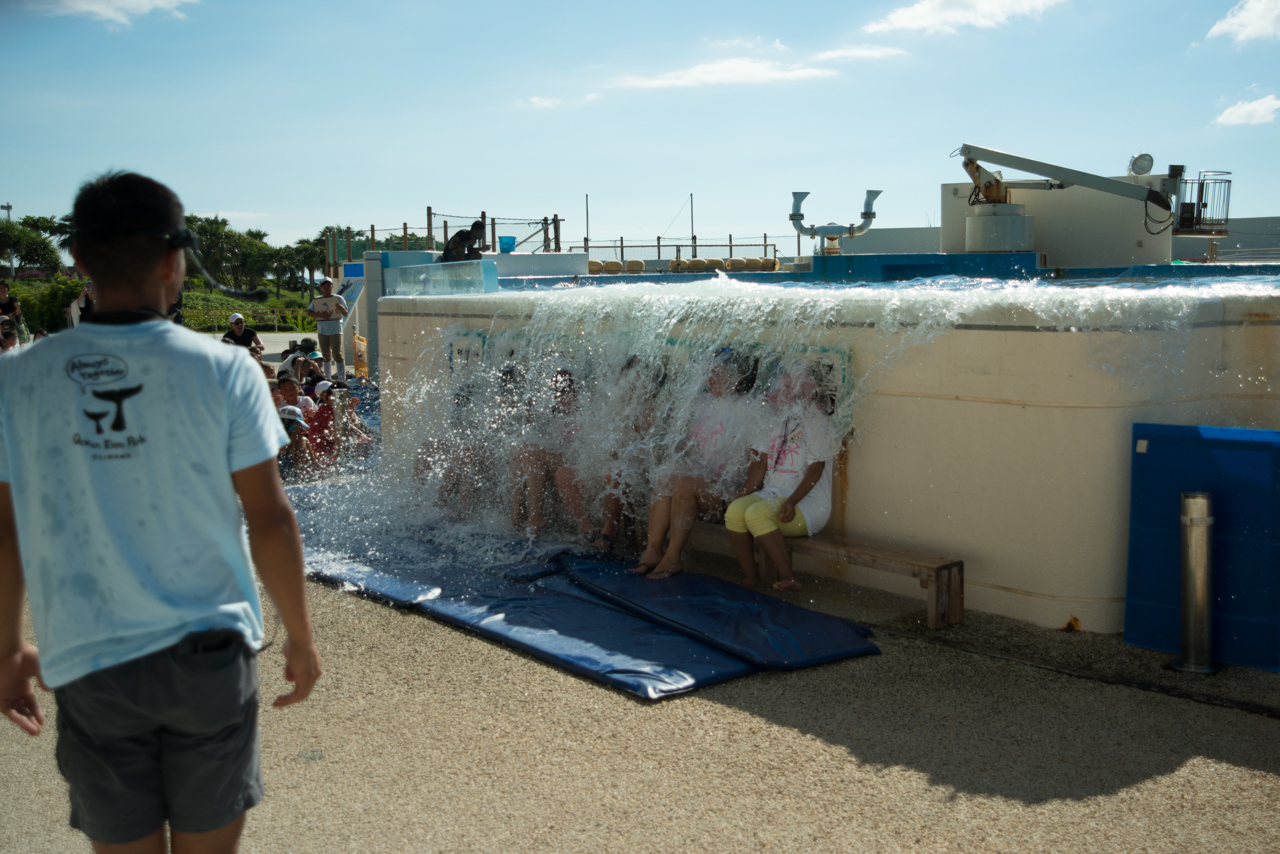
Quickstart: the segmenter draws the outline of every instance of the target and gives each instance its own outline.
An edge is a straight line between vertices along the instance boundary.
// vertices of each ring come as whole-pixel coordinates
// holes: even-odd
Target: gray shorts
[[[343,351],[343,339],[341,333],[331,334],[317,333],[319,347],[324,361],[335,361],[339,362],[343,361],[344,356]]]
[[[85,676],[57,689],[57,763],[70,788],[71,825],[99,843],[121,844],[148,836],[167,822],[174,831],[199,833],[221,828],[262,799],[257,715],[258,683],[256,657],[238,631],[216,630],[188,635],[172,647]]]

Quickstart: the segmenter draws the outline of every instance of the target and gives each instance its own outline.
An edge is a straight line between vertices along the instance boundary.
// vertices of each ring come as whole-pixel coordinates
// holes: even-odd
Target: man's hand
[[[285,679],[295,685],[294,690],[288,694],[278,696],[273,703],[274,708],[282,708],[303,701],[309,696],[322,673],[321,661],[313,640],[295,643],[292,638],[286,638],[282,649],[286,659],[285,672]]]
[[[24,642],[15,653],[0,659],[0,711],[18,727],[32,736],[39,736],[45,723],[32,686],[32,679],[40,680],[38,654],[36,647]],[[41,686],[48,689],[41,680]]]
[[[795,518],[796,503],[789,499],[780,506],[778,518],[783,523],[791,522]]]

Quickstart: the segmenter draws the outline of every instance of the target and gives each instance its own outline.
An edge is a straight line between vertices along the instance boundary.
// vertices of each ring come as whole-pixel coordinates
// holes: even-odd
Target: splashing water
[[[633,284],[540,290],[493,302],[494,321],[453,324],[426,346],[406,376],[394,378],[403,415],[378,472],[295,493],[309,546],[362,554],[411,554],[414,541],[447,542],[475,561],[510,562],[513,551],[492,546],[494,530],[518,539],[537,510],[527,490],[531,469],[542,467],[549,532],[577,532],[574,518],[562,508],[570,486],[597,524],[606,495],[619,497],[641,521],[652,493],[679,475],[711,476],[715,495],[728,499],[740,488],[750,446],[787,417],[811,423],[810,448],[817,457],[834,457],[846,437],[874,413],[870,394],[891,372],[929,356],[930,344],[957,329],[1019,325],[1084,335],[1091,369],[1121,376],[1134,395],[1177,397],[1189,371],[1185,358],[1196,323],[1228,298],[1280,298],[1275,277],[1147,283],[1138,287],[1109,282],[1062,284],[955,279],[863,286],[777,287],[721,278],[674,285]],[[1155,332],[1150,346],[1134,347],[1129,333]],[[506,306],[515,300],[531,308],[523,323]]]

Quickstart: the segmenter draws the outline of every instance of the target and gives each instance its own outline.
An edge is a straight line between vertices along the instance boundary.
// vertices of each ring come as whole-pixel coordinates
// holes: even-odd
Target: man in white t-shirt
[[[317,335],[323,360],[322,370],[326,378],[330,377],[331,362],[335,362],[337,369],[336,378],[346,380],[342,337],[344,322],[348,314],[348,308],[344,298],[333,294],[334,286],[332,280],[326,276],[319,284],[321,296],[312,300],[307,310],[307,315],[317,321]]]
[[[285,631],[285,676],[296,688],[274,702],[278,708],[307,698],[321,672],[305,598],[302,552],[297,524],[279,479],[276,454],[287,440],[260,369],[249,353],[166,322],[165,313],[180,293],[185,271],[184,249],[194,244],[177,197],[167,187],[138,174],[111,172],[81,187],[73,209],[73,254],[79,268],[95,280],[96,309],[83,323],[0,363],[0,713],[34,737],[45,723],[30,681],[37,679],[54,690],[58,708],[57,764],[69,786],[72,823],[100,848],[126,845],[131,852],[172,850],[235,851],[248,809],[263,797],[258,746],[256,653],[263,643],[263,620],[253,569],[278,608]],[[29,603],[40,650],[23,640],[23,600]]]

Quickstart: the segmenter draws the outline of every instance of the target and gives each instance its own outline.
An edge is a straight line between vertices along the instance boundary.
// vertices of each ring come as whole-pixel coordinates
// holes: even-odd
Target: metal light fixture
[[[1129,174],[1139,176],[1148,174],[1154,166],[1154,159],[1150,154],[1144,153],[1139,153],[1130,158],[1129,165]]]

